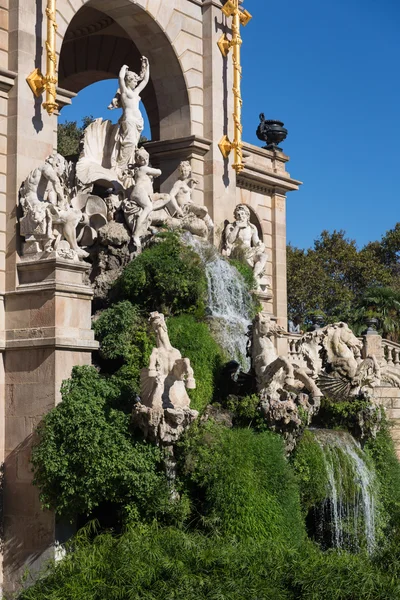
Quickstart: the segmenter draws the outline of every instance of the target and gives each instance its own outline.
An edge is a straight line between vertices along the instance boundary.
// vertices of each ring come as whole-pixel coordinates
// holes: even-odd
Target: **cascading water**
[[[201,258],[205,267],[208,285],[208,311],[214,335],[231,360],[236,360],[242,368],[247,370],[251,367],[249,360],[246,356],[247,336],[248,328],[251,323],[250,315],[252,300],[243,278],[233,266],[218,253],[214,246],[189,234],[185,234],[185,239]]]
[[[321,507],[315,511],[316,525],[316,536],[320,543],[325,546],[356,551],[363,547],[371,554],[375,547],[375,538],[376,486],[375,475],[372,468],[368,466],[360,446],[349,433],[345,432],[319,429],[312,431],[323,452],[328,483],[327,496]]]

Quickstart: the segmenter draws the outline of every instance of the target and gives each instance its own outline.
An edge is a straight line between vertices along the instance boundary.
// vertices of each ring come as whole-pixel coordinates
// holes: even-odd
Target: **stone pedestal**
[[[51,258],[46,260],[26,261],[18,264],[19,284],[14,292],[6,293],[6,335],[4,361],[5,405],[1,413],[4,418],[4,537],[4,589],[9,592],[17,588],[20,579],[26,569],[34,571],[44,558],[53,556],[55,539],[55,515],[41,509],[37,489],[33,487],[30,457],[33,433],[43,416],[60,401],[60,388],[62,381],[68,378],[74,365],[87,365],[91,363],[91,352],[97,347],[91,327],[91,305],[92,291],[85,281],[87,268],[86,264]]]

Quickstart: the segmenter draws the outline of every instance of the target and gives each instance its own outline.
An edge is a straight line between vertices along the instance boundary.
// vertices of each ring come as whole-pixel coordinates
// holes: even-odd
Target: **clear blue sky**
[[[253,14],[253,19],[243,31],[243,60],[244,138],[251,143],[260,144],[255,134],[259,113],[284,121],[290,133],[282,146],[291,159],[287,169],[293,177],[305,182],[300,191],[288,194],[288,241],[299,247],[309,247],[322,230],[342,229],[361,246],[371,240],[378,239],[400,219],[399,163],[400,150],[400,0],[290,0],[275,2],[267,0],[244,0],[244,6]],[[75,120],[87,115],[118,118],[118,110],[111,113],[105,110],[115,91],[115,82],[103,82],[81,92],[70,107],[63,110],[62,120]]]

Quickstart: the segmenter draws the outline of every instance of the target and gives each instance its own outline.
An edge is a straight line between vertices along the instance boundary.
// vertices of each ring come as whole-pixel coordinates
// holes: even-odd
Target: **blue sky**
[[[300,191],[288,194],[287,226],[288,241],[299,247],[309,247],[322,230],[344,229],[350,238],[355,239],[360,247],[369,241],[378,239],[400,219],[399,165],[400,150],[400,0],[285,0],[277,2],[266,0],[244,0],[244,6],[253,14],[253,19],[243,31],[243,110],[244,138],[251,143],[260,144],[255,134],[261,111],[268,117],[283,120],[290,133],[282,148],[291,158],[287,168],[293,177],[305,182]],[[80,92],[71,107],[63,109],[61,120],[77,120],[86,115],[118,118],[118,111],[110,112],[105,110],[115,91],[115,82],[102,82]]]

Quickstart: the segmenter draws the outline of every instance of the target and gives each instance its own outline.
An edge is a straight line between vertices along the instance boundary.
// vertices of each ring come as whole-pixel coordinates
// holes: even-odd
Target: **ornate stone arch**
[[[60,0],[58,12],[59,30],[62,40],[59,59],[59,87],[77,92],[95,81],[117,77],[120,67],[126,63],[134,69],[140,69],[140,58],[143,54],[151,60],[151,80],[143,95],[143,101],[149,118],[153,141],[186,137],[199,132],[192,130],[192,109],[189,99],[189,87],[192,76],[185,72],[185,53],[182,35],[185,20],[174,14],[175,8],[161,6],[157,18],[143,7],[143,0],[89,0],[73,12],[70,5],[77,5],[79,1]],[[195,109],[198,130],[201,119]],[[201,41],[201,28],[198,32]],[[198,22],[191,18],[192,24]]]

